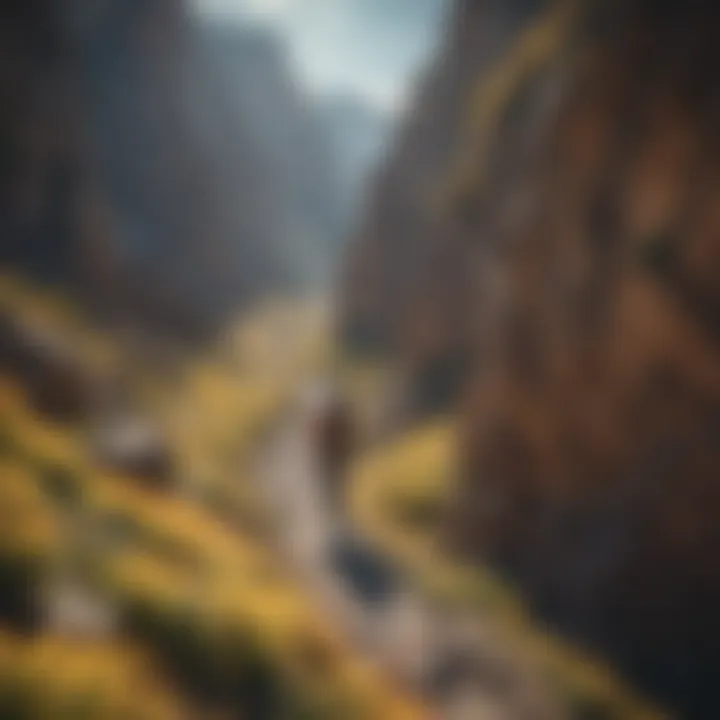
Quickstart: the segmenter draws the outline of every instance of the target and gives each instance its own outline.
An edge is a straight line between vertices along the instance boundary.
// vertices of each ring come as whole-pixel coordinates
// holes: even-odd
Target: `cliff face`
[[[2,72],[0,76],[2,157],[0,199],[3,238],[1,258],[47,280],[62,282],[87,293],[94,303],[111,311],[161,322],[203,326],[222,319],[224,315],[264,291],[316,282],[325,271],[319,263],[340,227],[331,158],[311,115],[292,87],[289,70],[274,39],[250,31],[201,28],[191,20],[180,0],[142,2],[74,0],[58,3],[35,0],[2,3]],[[270,112],[264,125],[256,119],[264,112]]]
[[[319,98],[317,111],[321,125],[334,151],[339,170],[338,177],[343,209],[348,221],[346,231],[352,228],[362,216],[368,188],[376,166],[386,149],[391,127],[391,117],[360,98],[349,94],[337,94]]]
[[[417,91],[417,99],[407,116],[390,158],[380,173],[347,264],[341,326],[345,342],[364,353],[400,349],[422,381],[417,388],[420,404],[433,406],[446,400],[456,384],[453,376],[464,369],[469,328],[463,321],[470,299],[467,293],[472,283],[469,266],[457,259],[467,254],[461,234],[448,231],[448,219],[440,216],[449,170],[457,155],[459,134],[463,126],[473,88],[489,72],[505,48],[533,16],[539,3],[526,0],[508,3],[460,3],[452,18],[437,61],[430,69]]]
[[[265,222],[273,221],[271,243],[275,245],[277,264],[283,267],[287,280],[298,284],[315,282],[326,278],[336,259],[338,239],[348,225],[339,184],[342,174],[334,149],[326,136],[316,107],[297,85],[291,73],[290,62],[279,39],[267,30],[209,23],[203,29],[199,54],[204,58],[207,74],[213,85],[200,104],[204,109],[204,117],[200,124],[216,142],[217,164],[228,170],[219,191],[228,193],[227,204],[237,203],[238,189],[249,175],[256,189],[253,205]],[[244,134],[243,157],[231,158],[237,145],[239,128]],[[248,174],[247,163],[251,158],[254,172]]]
[[[718,219],[720,184],[719,107],[715,88],[720,56],[714,32],[720,17],[710,2],[625,2],[491,3],[467,1],[460,6],[442,62],[431,75],[399,147],[377,191],[378,197],[351,264],[344,331],[356,345],[381,339],[414,367],[419,395],[427,393],[435,357],[455,358],[464,368],[464,474],[447,535],[459,552],[494,562],[518,583],[546,619],[614,659],[644,685],[699,717],[708,717],[720,666],[720,630],[715,609],[720,601],[720,444],[720,337],[720,249]]]

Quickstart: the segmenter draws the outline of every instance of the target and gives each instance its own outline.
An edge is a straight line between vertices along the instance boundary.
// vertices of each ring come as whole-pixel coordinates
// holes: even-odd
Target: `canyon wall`
[[[356,350],[390,352],[409,368],[418,413],[455,403],[462,408],[462,474],[455,506],[447,520],[447,542],[461,555],[495,564],[524,591],[539,614],[559,629],[609,657],[647,689],[695,717],[711,717],[720,664],[720,632],[716,609],[720,600],[720,356],[720,144],[718,9],[709,2],[669,0],[522,2],[465,1],[458,4],[439,62],[429,72],[396,150],[376,188],[376,197],[350,256],[342,322],[345,343]]]
[[[322,129],[296,87],[279,39],[259,29],[214,26],[191,15],[182,0],[64,0],[7,1],[2,5],[2,38],[0,136],[2,151],[0,170],[0,259],[48,282],[65,284],[86,294],[94,308],[156,324],[191,329],[220,325],[226,316],[264,293],[307,286],[325,279],[329,253],[343,224],[330,147],[324,146]]]

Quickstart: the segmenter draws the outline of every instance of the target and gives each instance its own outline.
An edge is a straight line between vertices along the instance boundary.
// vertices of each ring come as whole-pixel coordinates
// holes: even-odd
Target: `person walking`
[[[323,485],[325,498],[331,510],[339,516],[345,515],[348,469],[355,451],[357,433],[352,410],[348,401],[333,387],[328,387],[316,413],[314,432],[317,449],[316,453]]]

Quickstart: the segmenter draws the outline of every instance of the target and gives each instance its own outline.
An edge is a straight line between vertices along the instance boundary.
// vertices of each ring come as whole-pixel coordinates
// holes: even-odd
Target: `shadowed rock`
[[[57,419],[77,419],[88,416],[92,412],[99,397],[102,384],[100,380],[78,354],[77,350],[70,345],[67,338],[47,327],[32,324],[4,313],[0,317],[0,366],[7,372],[16,377],[37,409]]]
[[[171,485],[174,475],[174,464],[170,449],[159,428],[147,421],[140,418],[123,418],[108,422],[93,434],[93,443],[97,460],[101,466],[114,472],[136,478],[151,487],[166,488]]]

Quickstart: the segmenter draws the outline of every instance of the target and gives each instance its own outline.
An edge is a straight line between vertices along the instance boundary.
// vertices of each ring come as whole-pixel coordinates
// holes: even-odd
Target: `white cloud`
[[[272,17],[277,17],[286,14],[292,10],[294,5],[297,5],[296,0],[245,0],[246,10],[259,16]]]
[[[430,49],[431,40],[437,29],[433,12],[417,12],[418,8],[434,2],[438,9],[444,0],[427,0],[416,5],[405,0],[386,0],[382,2],[363,0],[193,0],[200,11],[225,17],[248,18],[271,25],[287,39],[289,50],[303,81],[315,92],[354,92],[386,110],[396,110],[402,106],[414,74]]]
[[[291,11],[298,5],[298,0],[192,0],[194,6],[201,12],[230,18],[234,17],[244,19],[250,15],[262,18],[279,18]]]

